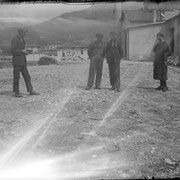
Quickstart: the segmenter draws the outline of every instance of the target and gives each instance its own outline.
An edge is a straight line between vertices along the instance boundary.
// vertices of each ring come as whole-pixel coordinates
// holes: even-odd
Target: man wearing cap
[[[24,37],[27,33],[27,30],[23,28],[19,28],[18,31],[17,36],[13,38],[13,39],[11,42],[11,50],[13,57],[12,61],[13,67],[13,92],[15,93],[15,97],[22,97],[19,92],[19,87],[20,73],[21,73],[25,81],[26,87],[30,95],[37,95],[39,94],[32,90],[34,89],[33,88],[31,82],[31,80],[27,67],[26,55],[28,54],[26,50],[25,49],[25,42]]]
[[[167,69],[168,71],[167,63],[167,59],[170,54],[170,50],[168,45],[166,41],[164,39],[164,34],[160,32],[159,32],[156,37],[157,39],[153,48],[154,54],[155,52],[154,65],[153,74],[153,78],[157,80],[160,80],[160,86],[155,89],[158,90],[162,90],[164,92],[168,90],[167,83],[166,85],[167,75]]]
[[[105,53],[105,46],[103,40],[103,35],[99,33],[97,33],[96,36],[97,40],[91,44],[90,45],[88,49],[88,55],[90,59],[89,76],[87,86],[87,90],[91,89],[94,83],[94,80],[96,74],[95,88],[97,89],[100,89],[101,80],[102,76],[103,60]]]
[[[109,42],[107,43],[106,48],[106,56],[109,69],[109,74],[110,80],[111,90],[118,90],[116,91],[120,92],[120,64],[121,60],[123,57],[123,50],[121,45],[117,40],[117,33],[115,32],[110,32],[110,38],[111,38]]]

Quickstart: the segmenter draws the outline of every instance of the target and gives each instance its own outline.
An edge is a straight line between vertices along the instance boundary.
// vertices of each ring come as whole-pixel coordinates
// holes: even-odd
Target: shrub
[[[44,65],[57,64],[58,63],[56,59],[50,57],[44,56],[40,58],[37,64],[40,65]]]

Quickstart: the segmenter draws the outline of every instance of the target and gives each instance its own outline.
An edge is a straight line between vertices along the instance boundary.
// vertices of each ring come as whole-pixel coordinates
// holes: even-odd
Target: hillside
[[[110,22],[114,21],[116,16],[115,9],[115,4],[96,4],[87,9],[79,11],[69,12],[71,13],[65,13],[60,16],[60,18],[68,19],[72,19],[76,18],[80,19],[93,20],[103,22]]]
[[[70,20],[68,19],[64,19],[59,17],[59,18],[54,19],[45,23],[40,24],[34,27],[35,30],[40,34],[42,38],[51,43],[53,42],[57,42],[59,41],[63,43],[63,42],[68,41],[74,41],[86,38],[90,39],[95,36],[93,35],[98,32],[107,33],[112,29],[113,29],[113,25],[112,23],[98,22],[93,20],[89,20],[77,19]]]
[[[0,30],[0,47],[8,47],[10,44],[12,39],[17,33],[17,27],[14,27],[10,28],[6,28],[2,30]],[[25,37],[27,44],[38,44],[42,43],[42,39],[40,37],[39,33],[33,29],[32,28],[28,28],[28,33],[26,37]]]
[[[39,37],[36,39],[42,39],[52,44],[56,43],[58,44],[62,44],[66,42],[81,43],[82,41],[85,43],[90,43],[95,37],[95,33],[99,32],[103,33],[106,37],[107,39],[109,36],[109,32],[113,30],[114,28],[116,31],[116,26],[117,26],[115,22],[116,19],[115,4],[106,3],[102,4],[96,4],[87,9],[78,11],[74,11],[69,13],[65,13],[60,16],[51,19],[45,22],[36,25],[32,25],[28,27],[34,30]],[[9,40],[2,37],[6,37],[8,38],[12,36],[5,30],[3,33],[3,35],[0,31],[0,40],[1,42],[5,40],[5,41]],[[127,2],[126,4],[127,7],[123,6],[126,8],[129,8]]]
[[[43,23],[39,24],[35,26],[31,26],[31,28],[35,29],[41,36],[44,39],[50,43],[55,43],[53,42],[60,44],[66,42],[78,41],[80,42],[84,40],[88,43],[94,38],[95,34],[95,33],[100,32],[104,34],[106,34],[114,28],[114,14],[113,16],[114,5],[110,4],[105,4],[107,5],[94,5],[91,7],[87,9],[79,11],[75,11],[70,13],[65,13],[61,15]]]

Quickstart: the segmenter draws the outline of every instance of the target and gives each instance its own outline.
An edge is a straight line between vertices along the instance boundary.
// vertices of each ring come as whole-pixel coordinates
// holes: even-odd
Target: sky
[[[0,4],[0,21],[3,22],[12,22],[14,21],[24,23],[37,23],[45,21],[54,17],[60,16],[62,14],[68,12],[82,10],[91,7],[91,4],[76,4],[56,3],[26,3],[14,4],[10,3],[12,4]]]
[[[34,24],[43,22],[55,17],[59,16],[64,13],[69,12],[82,10],[90,7],[94,4],[90,3],[73,4],[71,3],[21,3],[17,4],[10,3],[8,4],[0,4],[0,22],[16,22],[30,24]],[[127,3],[122,3],[124,4],[124,8],[128,9],[142,7],[142,3],[130,2],[125,2]],[[104,5],[106,4],[101,4]]]

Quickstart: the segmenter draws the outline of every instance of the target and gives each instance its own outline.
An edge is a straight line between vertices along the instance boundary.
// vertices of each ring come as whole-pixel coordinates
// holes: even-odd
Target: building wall
[[[134,28],[129,28],[128,30],[128,34],[127,43],[129,47],[127,50],[128,51],[126,57],[131,60],[151,60],[153,59],[153,55],[152,50],[154,43],[156,39],[156,35],[161,29],[162,25],[160,24],[154,24],[152,25],[145,26],[141,26]]]
[[[165,38],[171,49],[172,52],[172,43],[171,45],[172,41],[173,41],[174,51],[174,55],[176,55],[180,56],[180,16],[176,16],[176,17],[171,19],[171,20],[166,21],[162,29],[162,31],[165,35]],[[174,29],[174,34],[172,34],[172,29]],[[173,40],[174,39],[174,42]]]
[[[70,48],[65,48],[67,49],[60,49],[57,51],[57,55],[56,59],[59,61],[68,60],[76,60],[81,59],[86,60],[88,57],[87,53],[87,49],[85,48],[82,49],[83,51],[82,55],[81,52],[81,48],[74,49]],[[64,57],[63,55],[64,53]]]

